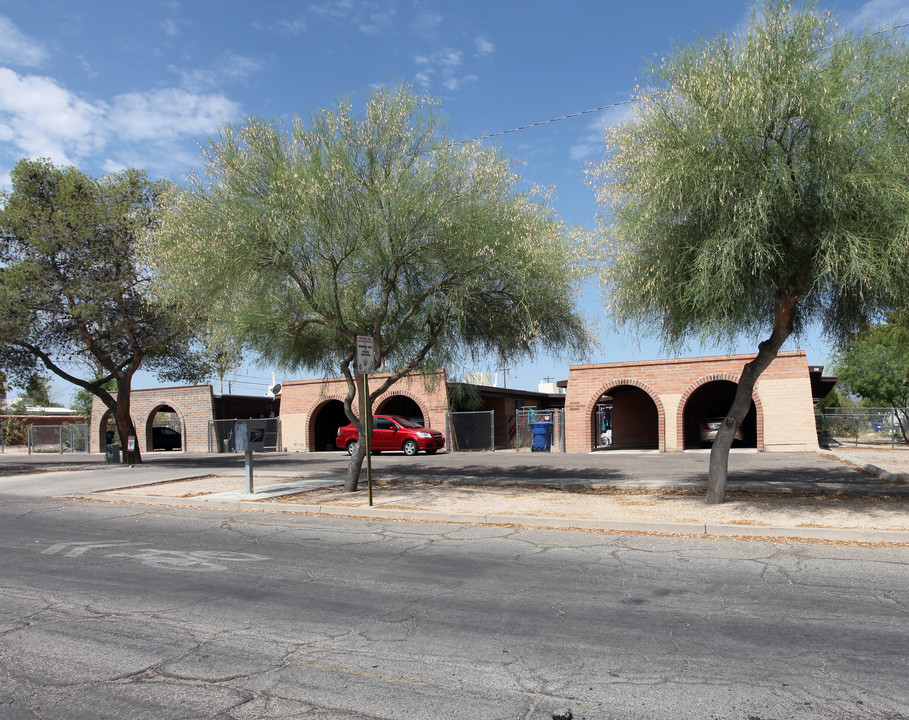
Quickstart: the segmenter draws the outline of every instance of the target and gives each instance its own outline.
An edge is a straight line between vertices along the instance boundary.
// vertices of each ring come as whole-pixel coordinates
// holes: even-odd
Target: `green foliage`
[[[811,5],[774,1],[761,3],[742,35],[718,35],[691,47],[678,49],[652,70],[652,83],[638,91],[631,119],[607,131],[608,155],[592,173],[605,213],[608,265],[602,274],[614,316],[658,333],[669,347],[680,347],[693,337],[730,342],[742,331],[757,335],[778,324],[785,335],[816,320],[831,337],[843,338],[905,294],[909,262],[909,52],[898,35],[880,34],[858,38],[836,28],[832,18]]]
[[[27,432],[28,424],[25,418],[26,412],[25,404],[22,400],[18,400],[4,409],[2,418],[0,418],[0,432],[2,432],[2,443],[5,445],[21,445],[27,443]]]
[[[49,407],[53,405],[50,393],[51,393],[50,385],[47,379],[38,374],[33,374],[28,380],[25,387],[25,393],[27,397],[31,399],[34,405],[42,407]]]
[[[823,411],[832,408],[837,408],[844,407],[843,403],[844,401],[836,389],[832,389],[827,395],[819,399],[815,405],[815,411]],[[845,401],[849,401],[847,397]]]
[[[308,123],[296,118],[291,128],[253,118],[241,126],[227,126],[205,151],[205,177],[195,177],[189,190],[173,194],[167,222],[149,238],[148,255],[159,269],[166,292],[190,305],[209,304],[228,332],[272,362],[290,371],[305,369],[352,377],[357,335],[374,336],[376,361],[397,376],[417,369],[432,370],[462,357],[529,355],[538,349],[579,354],[589,337],[575,309],[572,249],[566,231],[544,199],[519,190],[520,179],[496,150],[450,141],[429,102],[402,88],[376,90],[368,98],[364,114],[358,116],[349,101],[312,116]]]
[[[88,390],[83,388],[78,388],[73,394],[71,401],[70,408],[74,410],[80,415],[87,418],[91,418],[94,394]],[[116,381],[109,381],[102,385],[102,389],[115,396],[116,394]]]
[[[871,326],[850,338],[839,351],[835,361],[835,371],[838,377],[838,383],[845,391],[861,398],[862,402],[871,406],[904,408],[909,407],[909,329],[899,324],[881,324]]]
[[[448,387],[447,393],[448,399],[448,405],[451,412],[455,412],[476,411],[483,407],[484,401],[473,384],[458,382],[452,382]]]
[[[199,366],[190,345],[190,325],[199,311],[178,313],[148,295],[149,275],[137,256],[138,235],[158,225],[159,199],[167,184],[150,182],[142,171],[130,170],[95,179],[73,168],[59,168],[45,160],[21,160],[11,172],[12,189],[0,194],[0,365],[22,384],[40,367],[100,397],[112,411],[119,402],[118,426],[123,437],[131,432],[127,397],[132,376],[141,365],[173,378],[174,367],[184,376],[197,377]],[[121,393],[115,401],[103,386],[115,379]],[[87,379],[78,374],[83,367],[92,369]]]

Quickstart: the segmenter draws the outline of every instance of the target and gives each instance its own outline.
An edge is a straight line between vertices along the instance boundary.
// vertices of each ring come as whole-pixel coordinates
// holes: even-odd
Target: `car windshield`
[[[394,420],[404,428],[413,429],[418,429],[424,426],[411,420],[410,419],[398,416],[394,416]]]

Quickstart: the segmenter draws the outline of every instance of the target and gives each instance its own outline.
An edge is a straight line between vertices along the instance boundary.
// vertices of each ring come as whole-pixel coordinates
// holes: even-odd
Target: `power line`
[[[476,137],[469,140],[461,141],[463,143],[488,139],[523,130],[541,126],[564,120],[632,103],[632,98],[617,102],[557,117],[513,128]]]
[[[633,103],[633,98],[617,102],[532,123],[504,130],[486,134],[456,143],[461,144],[484,140],[565,120]],[[849,39],[823,47],[822,49],[828,49],[844,44],[909,27],[909,22],[906,22]]]

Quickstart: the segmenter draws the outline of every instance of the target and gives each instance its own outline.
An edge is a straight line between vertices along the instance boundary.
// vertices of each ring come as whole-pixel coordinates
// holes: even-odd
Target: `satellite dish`
[[[281,383],[276,383],[270,386],[269,385],[266,395],[273,397],[278,395],[281,393],[282,387]]]

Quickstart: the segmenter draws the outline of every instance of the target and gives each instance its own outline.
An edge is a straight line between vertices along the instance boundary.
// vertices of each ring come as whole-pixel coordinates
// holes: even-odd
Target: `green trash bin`
[[[106,463],[120,463],[120,445],[115,443],[113,444],[106,444]]]

